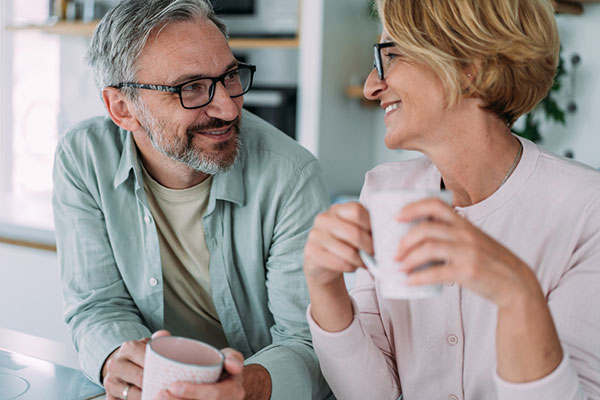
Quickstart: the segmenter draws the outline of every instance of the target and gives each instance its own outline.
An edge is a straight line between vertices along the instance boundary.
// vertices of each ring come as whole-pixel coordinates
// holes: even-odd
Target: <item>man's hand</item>
[[[243,355],[237,351],[227,348],[222,350],[225,356],[224,370],[223,377],[219,382],[211,384],[198,384],[186,382],[175,382],[166,390],[161,391],[157,396],[157,400],[241,400],[245,399],[244,378],[245,369],[243,365]]]
[[[144,338],[140,340],[125,342],[108,357],[103,367],[102,372],[103,384],[106,391],[106,400],[119,400],[124,398],[123,393],[127,393],[127,400],[141,400],[141,393],[144,361],[146,344],[151,338]],[[153,334],[152,338],[170,335],[166,330],[160,330]]]

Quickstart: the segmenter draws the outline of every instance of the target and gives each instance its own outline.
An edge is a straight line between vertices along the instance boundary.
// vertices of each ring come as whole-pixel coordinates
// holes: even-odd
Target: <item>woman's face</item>
[[[369,99],[378,100],[385,113],[384,119],[386,127],[385,144],[389,149],[399,149],[422,150],[429,143],[439,140],[438,136],[443,129],[447,111],[445,107],[445,92],[441,81],[430,67],[407,59],[397,47],[393,46],[380,49],[384,78],[380,80],[375,69],[369,75],[364,87],[364,95]],[[393,41],[384,29],[381,39],[381,43]]]

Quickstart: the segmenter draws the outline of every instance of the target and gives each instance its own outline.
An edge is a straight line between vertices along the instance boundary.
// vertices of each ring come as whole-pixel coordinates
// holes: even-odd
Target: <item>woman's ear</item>
[[[472,85],[476,78],[477,74],[479,70],[480,64],[479,62],[475,62],[465,65],[462,69],[462,89],[463,93],[472,93],[473,91]]]
[[[134,106],[131,100],[126,97],[119,89],[111,87],[105,87],[102,92],[102,96],[108,112],[111,118],[115,124],[124,129],[132,132],[137,130],[141,126],[136,115]]]

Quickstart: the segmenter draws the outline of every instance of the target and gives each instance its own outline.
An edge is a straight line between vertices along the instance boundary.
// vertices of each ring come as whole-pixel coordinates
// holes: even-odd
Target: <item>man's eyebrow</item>
[[[213,77],[205,74],[186,74],[181,76],[180,76],[175,79],[170,83],[169,82],[169,86],[176,86],[179,84],[197,79]],[[237,60],[234,60],[225,68],[224,73],[229,70],[239,65],[241,63]]]

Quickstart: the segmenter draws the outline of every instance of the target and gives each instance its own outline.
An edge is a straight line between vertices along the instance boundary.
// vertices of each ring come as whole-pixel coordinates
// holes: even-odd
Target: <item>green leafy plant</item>
[[[377,0],[368,0],[367,6],[368,8],[368,14],[370,18],[377,21],[379,19],[377,6],[376,1]]]
[[[524,126],[520,129],[513,127],[512,131],[516,134],[535,142],[542,142],[542,136],[539,130],[540,120],[540,114],[545,115],[546,119],[551,121],[558,122],[564,125],[566,124],[565,116],[565,112],[558,104],[554,96],[561,88],[562,77],[566,75],[561,48],[561,53],[553,85],[547,95],[532,111],[525,115],[525,119]]]

